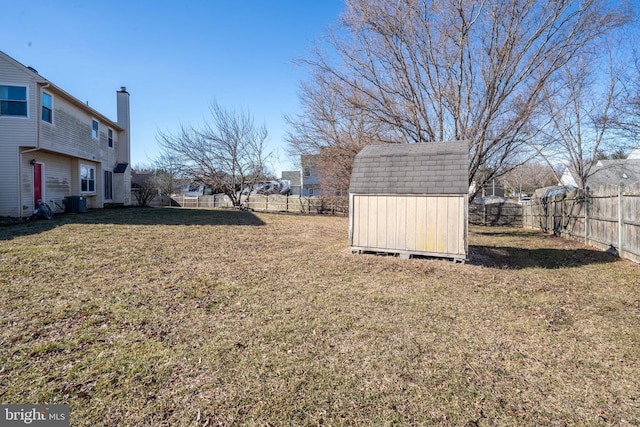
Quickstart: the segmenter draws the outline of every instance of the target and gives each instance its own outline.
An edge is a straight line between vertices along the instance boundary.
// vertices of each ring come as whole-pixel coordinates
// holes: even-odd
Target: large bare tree
[[[531,134],[530,119],[543,100],[546,85],[570,59],[579,55],[600,37],[628,20],[625,11],[613,8],[612,3],[604,0],[567,1],[517,0],[346,0],[347,8],[339,27],[330,34],[330,48],[326,53],[320,50],[307,62],[321,75],[329,75],[347,90],[337,93],[342,103],[390,128],[399,142],[438,142],[446,140],[467,140],[470,148],[470,181],[478,180],[489,181],[508,170],[503,167],[512,154],[523,149]]]
[[[562,67],[556,79],[545,88],[542,113],[543,125],[537,135],[536,140],[541,154],[551,164],[560,162],[570,169],[579,188],[585,188],[599,158],[607,158],[620,150],[620,139],[614,132],[616,115],[614,107],[622,101],[622,67],[618,65],[610,49],[602,45],[602,51],[608,51],[609,55],[602,55],[598,52],[586,53],[572,59]]]
[[[356,98],[361,95],[330,74],[318,70],[314,78],[306,82],[301,83],[299,96],[302,104],[302,113],[295,116],[285,116],[285,120],[290,126],[286,138],[289,145],[289,152],[291,156],[310,155],[317,155],[315,166],[322,190],[325,195],[348,189],[354,156],[366,145],[370,143],[385,142],[385,126],[381,122],[373,120],[355,106],[360,103]],[[350,103],[342,102],[345,97],[349,99]]]
[[[171,159],[183,175],[227,194],[234,206],[241,206],[241,192],[247,189],[249,195],[257,182],[261,180],[266,168],[266,163],[271,154],[266,147],[268,133],[266,127],[256,125],[251,115],[245,111],[227,110],[214,101],[210,106],[210,117],[202,127],[183,126],[175,133],[158,133],[158,140],[163,156]]]
[[[622,59],[627,66],[622,80],[622,98],[614,106],[613,126],[621,137],[627,142],[627,146],[621,147],[623,151],[628,151],[632,148],[638,147],[640,139],[640,54],[637,49],[638,40],[637,37],[626,39],[631,46],[623,51],[628,54]]]

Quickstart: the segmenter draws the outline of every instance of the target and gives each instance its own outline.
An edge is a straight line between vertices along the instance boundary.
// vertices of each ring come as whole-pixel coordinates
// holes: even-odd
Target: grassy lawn
[[[116,425],[394,425],[640,425],[640,267],[576,243],[520,229],[472,227],[470,234],[470,263],[458,264],[442,260],[402,260],[392,257],[351,254],[348,249],[347,218],[256,214],[246,212],[158,209],[125,209],[61,216],[52,221],[0,226],[0,403],[70,403],[73,426]]]

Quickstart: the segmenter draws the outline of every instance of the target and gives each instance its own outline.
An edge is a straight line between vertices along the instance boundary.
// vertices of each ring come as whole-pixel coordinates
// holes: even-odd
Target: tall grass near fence
[[[581,240],[595,247],[613,252],[624,258],[640,263],[640,181],[628,186],[620,185],[604,185],[588,191],[577,190],[565,195],[558,195],[538,201],[532,201],[523,205],[523,227],[528,228],[539,229],[546,232],[552,232],[556,235]]]

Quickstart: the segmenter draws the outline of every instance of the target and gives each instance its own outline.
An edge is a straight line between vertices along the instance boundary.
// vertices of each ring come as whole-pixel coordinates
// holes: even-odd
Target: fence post
[[[584,221],[585,225],[584,242],[588,245],[589,225],[589,203],[588,199],[589,187],[586,187],[584,191],[584,215],[585,219]]]
[[[623,194],[624,184],[620,182],[618,190],[618,224],[619,230],[618,228],[619,247],[618,249],[619,257],[623,257],[624,233],[624,218],[623,209],[624,205],[623,200]]]

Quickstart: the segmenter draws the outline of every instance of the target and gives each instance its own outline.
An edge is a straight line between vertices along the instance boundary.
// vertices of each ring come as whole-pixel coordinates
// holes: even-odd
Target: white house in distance
[[[67,197],[77,196],[86,203],[86,208],[101,208],[108,204],[130,205],[131,196],[130,185],[130,129],[129,94],[124,87],[117,91],[117,121],[113,121],[44,78],[33,69],[22,64],[0,50],[0,216],[19,217],[30,216],[33,212],[36,201],[40,199],[51,206],[54,202],[61,206]]]
[[[322,193],[319,179],[316,173],[316,164],[318,155],[301,155],[300,159],[301,169],[296,171],[282,171],[282,179],[290,181],[291,194],[294,195],[309,197],[316,196],[320,196]]]

